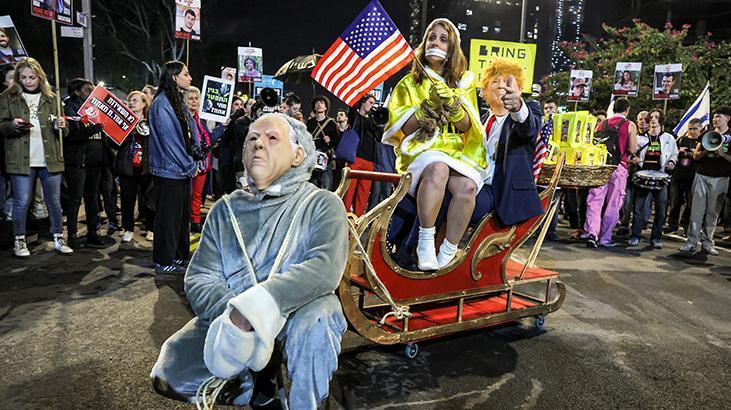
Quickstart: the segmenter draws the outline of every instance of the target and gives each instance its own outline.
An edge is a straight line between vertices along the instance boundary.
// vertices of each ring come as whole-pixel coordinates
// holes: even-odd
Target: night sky
[[[363,0],[321,0],[317,1],[251,0],[202,0],[201,42],[191,42],[190,59],[190,69],[195,85],[200,86],[204,75],[220,76],[220,66],[236,66],[236,47],[249,45],[263,49],[264,74],[273,74],[284,63],[295,56],[314,52],[323,53],[347,27],[369,1]],[[53,76],[53,65],[50,23],[30,15],[30,0],[2,0],[0,15],[10,14],[29,53],[39,60],[49,75]],[[95,72],[97,80],[102,80],[125,91],[144,86],[143,68],[106,46],[108,34],[98,26],[92,30],[95,44]],[[68,79],[83,75],[82,40],[63,38],[59,43],[61,58],[61,83],[63,88]],[[408,37],[409,0],[381,0],[382,4],[403,34]],[[285,90],[291,89],[300,93],[308,101],[311,95],[311,85],[301,86],[286,84]],[[148,4],[156,0],[128,0]],[[74,5],[80,10],[81,0],[76,0]],[[92,0],[92,12],[96,2],[109,0]]]

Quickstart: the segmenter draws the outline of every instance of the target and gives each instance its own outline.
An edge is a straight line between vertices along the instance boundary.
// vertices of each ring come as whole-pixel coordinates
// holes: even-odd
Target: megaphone
[[[709,151],[715,151],[722,147],[725,143],[731,143],[731,135],[721,135],[720,133],[713,131],[708,131],[702,136],[701,141],[702,146],[704,150]]]

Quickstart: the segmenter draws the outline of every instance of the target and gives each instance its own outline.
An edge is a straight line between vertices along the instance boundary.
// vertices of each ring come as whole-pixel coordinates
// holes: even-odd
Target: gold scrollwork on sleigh
[[[471,262],[471,273],[472,277],[476,282],[482,278],[482,273],[477,270],[477,265],[483,260],[496,255],[508,247],[509,247],[515,238],[516,225],[512,225],[509,231],[505,232],[496,233],[489,236],[482,241],[475,252]]]

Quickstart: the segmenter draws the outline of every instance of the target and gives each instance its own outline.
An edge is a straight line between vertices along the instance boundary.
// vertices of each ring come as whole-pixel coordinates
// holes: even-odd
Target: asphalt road
[[[422,343],[416,359],[404,358],[403,347],[374,346],[352,332],[346,333],[335,384],[339,398],[334,407],[379,409],[550,408],[731,408],[731,251],[723,248],[719,257],[684,259],[672,255],[681,241],[667,237],[664,250],[615,248],[593,250],[569,241],[546,242],[537,265],[559,271],[568,291],[563,308],[547,317],[545,330],[535,330],[529,320]],[[71,408],[149,409],[192,408],[158,396],[152,391],[148,376],[163,341],[192,317],[183,295],[181,276],[155,276],[151,269],[151,245],[138,235],[132,244],[120,244],[116,234],[117,244],[105,250],[81,249],[69,258],[50,253],[50,244],[39,240],[31,245],[33,255],[28,262],[10,258],[5,250],[0,257],[0,409]]]

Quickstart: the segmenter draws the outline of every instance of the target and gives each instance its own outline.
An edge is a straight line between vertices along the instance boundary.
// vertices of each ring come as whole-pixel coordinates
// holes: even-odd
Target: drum
[[[639,187],[651,190],[661,190],[670,183],[670,175],[662,171],[646,170],[640,170],[635,173],[633,177],[633,184]]]

